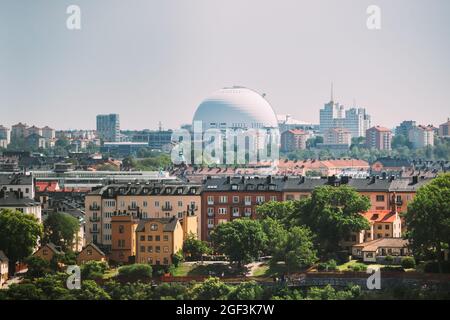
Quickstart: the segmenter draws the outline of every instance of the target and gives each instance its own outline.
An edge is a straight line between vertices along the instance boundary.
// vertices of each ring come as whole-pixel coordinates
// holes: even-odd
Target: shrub
[[[439,267],[437,261],[430,261],[426,263],[424,267],[424,272],[429,273],[439,273]],[[442,269],[443,273],[450,273],[450,262],[448,261],[444,261],[442,264]]]
[[[403,272],[406,271],[402,268],[404,267],[399,266],[385,266],[381,269],[384,271],[399,272]]]
[[[81,266],[81,273],[82,279],[88,279],[92,280],[101,279],[105,273],[108,268],[108,264],[106,262],[96,261],[88,261]]]
[[[366,265],[362,263],[355,263],[354,265],[350,265],[349,268],[351,270],[355,272],[359,272],[366,271],[367,269],[367,265]]]
[[[120,267],[118,271],[120,276],[128,278],[137,279],[150,279],[152,276],[152,268],[150,265],[146,264],[131,264],[133,265],[129,265],[121,267]]]
[[[385,257],[385,263],[388,264],[392,264],[394,261],[394,257],[393,257],[389,255]]]
[[[412,257],[403,257],[401,260],[401,264],[403,268],[408,269],[414,268],[416,267],[416,263],[414,258]]]

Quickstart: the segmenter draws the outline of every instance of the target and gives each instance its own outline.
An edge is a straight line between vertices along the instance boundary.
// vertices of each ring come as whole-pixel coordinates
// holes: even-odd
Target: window
[[[382,230],[382,225],[378,225],[377,228],[378,230]]]
[[[159,207],[159,201],[155,201],[155,207]]]
[[[388,230],[390,229],[390,226],[389,225],[385,225],[385,229]]]
[[[235,207],[233,207],[232,210],[233,217],[234,215],[235,217],[239,216],[239,208]]]
[[[214,214],[214,208],[210,207],[209,208],[208,206],[207,211],[208,216],[213,216]]]
[[[92,255],[92,249],[87,249],[87,255]]]
[[[145,251],[145,246],[140,246],[140,252],[144,253]]]
[[[147,201],[143,201],[143,207],[147,207],[148,206],[148,202]]]
[[[155,252],[158,253],[160,253],[160,246],[156,246],[155,248]]]
[[[182,207],[183,206],[183,202],[182,201],[178,201],[178,207]]]
[[[245,214],[245,216],[249,217],[250,216],[251,216],[252,211],[251,213],[251,208],[245,208],[245,212],[244,210]]]
[[[273,202],[277,201],[277,197],[275,196],[271,196],[270,199],[270,201],[275,201]]]
[[[227,214],[227,208],[223,207],[222,208],[218,208],[218,213],[221,214]]]
[[[125,246],[125,240],[123,239],[119,239],[118,242],[118,247],[120,248],[124,248]]]
[[[153,231],[159,230],[158,229],[158,225],[156,224],[151,224],[150,230],[151,229]]]
[[[165,246],[163,248],[163,252],[166,253],[170,252],[169,251],[169,247]]]
[[[169,236],[168,235],[164,235],[163,238],[164,241],[169,241]]]
[[[145,235],[141,235],[140,237],[140,241],[145,241]]]
[[[147,241],[153,241],[153,237],[154,236],[151,235],[147,236]]]
[[[208,204],[214,204],[214,197],[212,196],[208,196],[207,199]]]
[[[257,196],[256,198],[256,202],[257,204],[261,204],[261,203],[265,202],[265,196]]]
[[[160,241],[160,236],[158,235],[155,236],[155,241]]]
[[[244,199],[245,205],[251,205],[251,196],[245,196],[245,201]]]
[[[48,255],[48,251],[45,247],[43,250],[43,255]]]
[[[239,196],[233,196],[233,203],[239,203]]]
[[[168,265],[169,262],[167,257],[164,257],[163,259],[163,263],[166,265]]]
[[[153,247],[152,246],[148,246],[147,248],[147,252],[150,253],[154,252],[153,251]]]
[[[293,201],[295,199],[294,195],[290,194],[286,195],[286,200],[289,201]]]
[[[377,202],[381,202],[385,201],[385,199],[384,195],[376,195],[376,200]]]
[[[119,225],[119,233],[123,234],[124,232],[124,225]]]
[[[220,196],[219,201],[221,203],[227,203],[228,201],[228,196]]]

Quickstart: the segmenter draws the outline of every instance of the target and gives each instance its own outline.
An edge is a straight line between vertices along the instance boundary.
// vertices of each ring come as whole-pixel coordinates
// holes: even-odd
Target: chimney
[[[412,177],[412,184],[414,185],[418,183],[418,176],[416,175]]]

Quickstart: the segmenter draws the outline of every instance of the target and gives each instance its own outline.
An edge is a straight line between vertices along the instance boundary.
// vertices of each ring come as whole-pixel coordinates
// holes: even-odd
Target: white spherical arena
[[[243,87],[233,87],[221,89],[213,93],[199,105],[194,115],[193,122],[200,121],[202,124],[202,129],[205,130],[212,128],[223,129],[231,128],[238,129],[278,128],[278,123],[277,118],[271,106],[265,98],[258,93],[250,89]]]

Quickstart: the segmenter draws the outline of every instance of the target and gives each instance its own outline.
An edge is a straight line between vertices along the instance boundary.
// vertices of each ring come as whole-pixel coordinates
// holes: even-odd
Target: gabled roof
[[[380,162],[383,166],[385,168],[399,168],[403,167],[407,168],[412,166],[412,164],[409,160],[405,159],[401,159],[393,158],[387,157],[389,158],[381,158],[377,159],[374,163]]]
[[[55,254],[64,254],[64,252],[57,247],[57,246],[52,243],[47,243],[46,246],[52,250]]]
[[[87,249],[89,247],[91,247],[99,253],[100,255],[105,256],[107,255],[96,245],[92,242],[88,244],[81,250],[83,251]]]
[[[0,262],[5,263],[7,263],[9,260],[2,250],[0,250]]]

